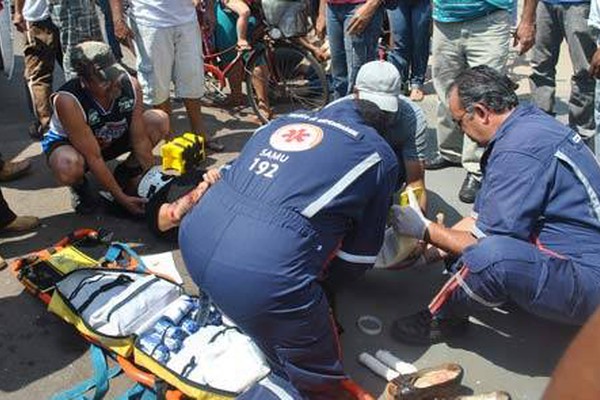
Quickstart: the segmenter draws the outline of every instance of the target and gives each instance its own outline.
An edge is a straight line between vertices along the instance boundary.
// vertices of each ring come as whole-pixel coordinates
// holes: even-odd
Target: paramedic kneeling
[[[382,121],[391,120],[397,110],[401,86],[398,72],[393,68],[380,71],[379,88],[374,88],[360,100],[340,102],[315,113],[300,113],[284,116],[257,130],[242,150],[239,156],[182,221],[179,238],[183,258],[193,280],[244,332],[252,337],[266,354],[277,373],[292,383],[307,399],[343,399],[339,384],[345,377],[341,362],[336,330],[332,324],[328,303],[319,281],[326,277],[333,284],[362,275],[372,265],[381,246],[392,194],[398,178],[398,166],[394,152],[375,128]]]
[[[97,204],[96,197],[84,175],[88,169],[117,202],[133,214],[142,214],[145,200],[136,196],[133,190],[127,192],[127,186],[136,187],[131,181],[153,165],[152,149],[169,131],[168,115],[160,110],[143,111],[141,88],[136,79],[128,75],[116,61],[109,46],[105,43],[91,41],[80,44],[73,49],[71,58],[77,77],[65,83],[52,97],[54,109],[49,128],[42,141],[42,147],[48,158],[48,163],[59,183],[71,186],[75,211],[84,214],[91,213]],[[105,162],[131,151],[131,155],[111,173]]]
[[[466,71],[457,78],[449,92],[449,106],[455,123],[471,138],[487,148],[482,158],[483,185],[476,199],[473,216],[464,219],[452,230],[425,219],[417,207],[393,208],[398,217],[396,227],[400,232],[424,239],[441,249],[460,256],[453,275],[424,312],[395,321],[392,333],[398,340],[421,344],[437,342],[463,332],[467,326],[467,316],[473,309],[495,307],[509,301],[538,316],[570,324],[582,324],[589,318],[600,303],[600,166],[579,135],[532,105],[519,105],[515,91],[516,85],[507,77],[486,66],[481,66]]]

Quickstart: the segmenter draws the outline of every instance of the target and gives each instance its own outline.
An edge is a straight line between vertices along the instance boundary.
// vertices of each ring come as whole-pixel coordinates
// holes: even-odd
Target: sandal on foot
[[[461,366],[455,363],[446,363],[435,367],[422,369],[414,373],[401,375],[389,382],[386,387],[383,398],[386,400],[411,400],[422,399],[445,398],[451,397],[462,379],[464,371]]]
[[[268,120],[271,120],[273,117],[273,112],[271,108],[264,102],[262,101],[260,101],[258,105],[259,112]]]
[[[23,160],[19,161],[5,161],[0,169],[0,182],[9,181],[16,179],[24,175],[30,170],[31,164],[29,160]]]
[[[417,102],[419,102],[423,100],[425,96],[425,92],[421,89],[423,88],[415,87],[411,89],[410,96],[409,95],[410,100]]]

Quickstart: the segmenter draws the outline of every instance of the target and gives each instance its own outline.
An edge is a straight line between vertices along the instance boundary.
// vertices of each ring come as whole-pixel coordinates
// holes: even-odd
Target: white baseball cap
[[[355,87],[358,92],[358,98],[370,101],[376,104],[381,110],[389,112],[396,112],[398,109],[398,97],[402,91],[402,80],[400,74],[395,66],[388,61],[370,61],[364,65],[358,70]]]

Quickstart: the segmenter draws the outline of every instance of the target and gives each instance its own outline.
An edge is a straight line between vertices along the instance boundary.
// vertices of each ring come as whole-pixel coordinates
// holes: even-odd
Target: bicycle
[[[247,101],[262,123],[266,123],[275,115],[280,115],[301,109],[310,110],[320,109],[329,102],[329,88],[326,75],[321,65],[309,50],[295,43],[292,38],[285,38],[278,27],[268,24],[261,11],[256,16],[258,22],[250,41],[252,49],[246,52],[238,52],[235,45],[218,52],[211,52],[210,38],[204,37],[204,55],[205,85],[209,92],[222,99],[226,97],[224,90],[227,85],[227,79],[237,63],[242,63],[244,73],[243,80],[245,84]],[[256,88],[261,85],[268,98],[261,98],[260,88]],[[229,62],[224,62],[224,58],[231,55],[236,54]]]

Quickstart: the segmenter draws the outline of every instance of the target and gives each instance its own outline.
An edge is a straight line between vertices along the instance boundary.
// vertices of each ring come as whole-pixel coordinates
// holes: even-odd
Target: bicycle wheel
[[[246,65],[246,84],[248,100],[254,111],[263,122],[268,122],[273,116],[285,114],[298,110],[318,110],[327,104],[329,96],[329,90],[326,75],[321,65],[308,50],[286,43],[277,43],[272,47],[267,47],[253,55]],[[268,97],[271,115],[260,100],[261,89],[254,86],[262,84],[264,91]]]

